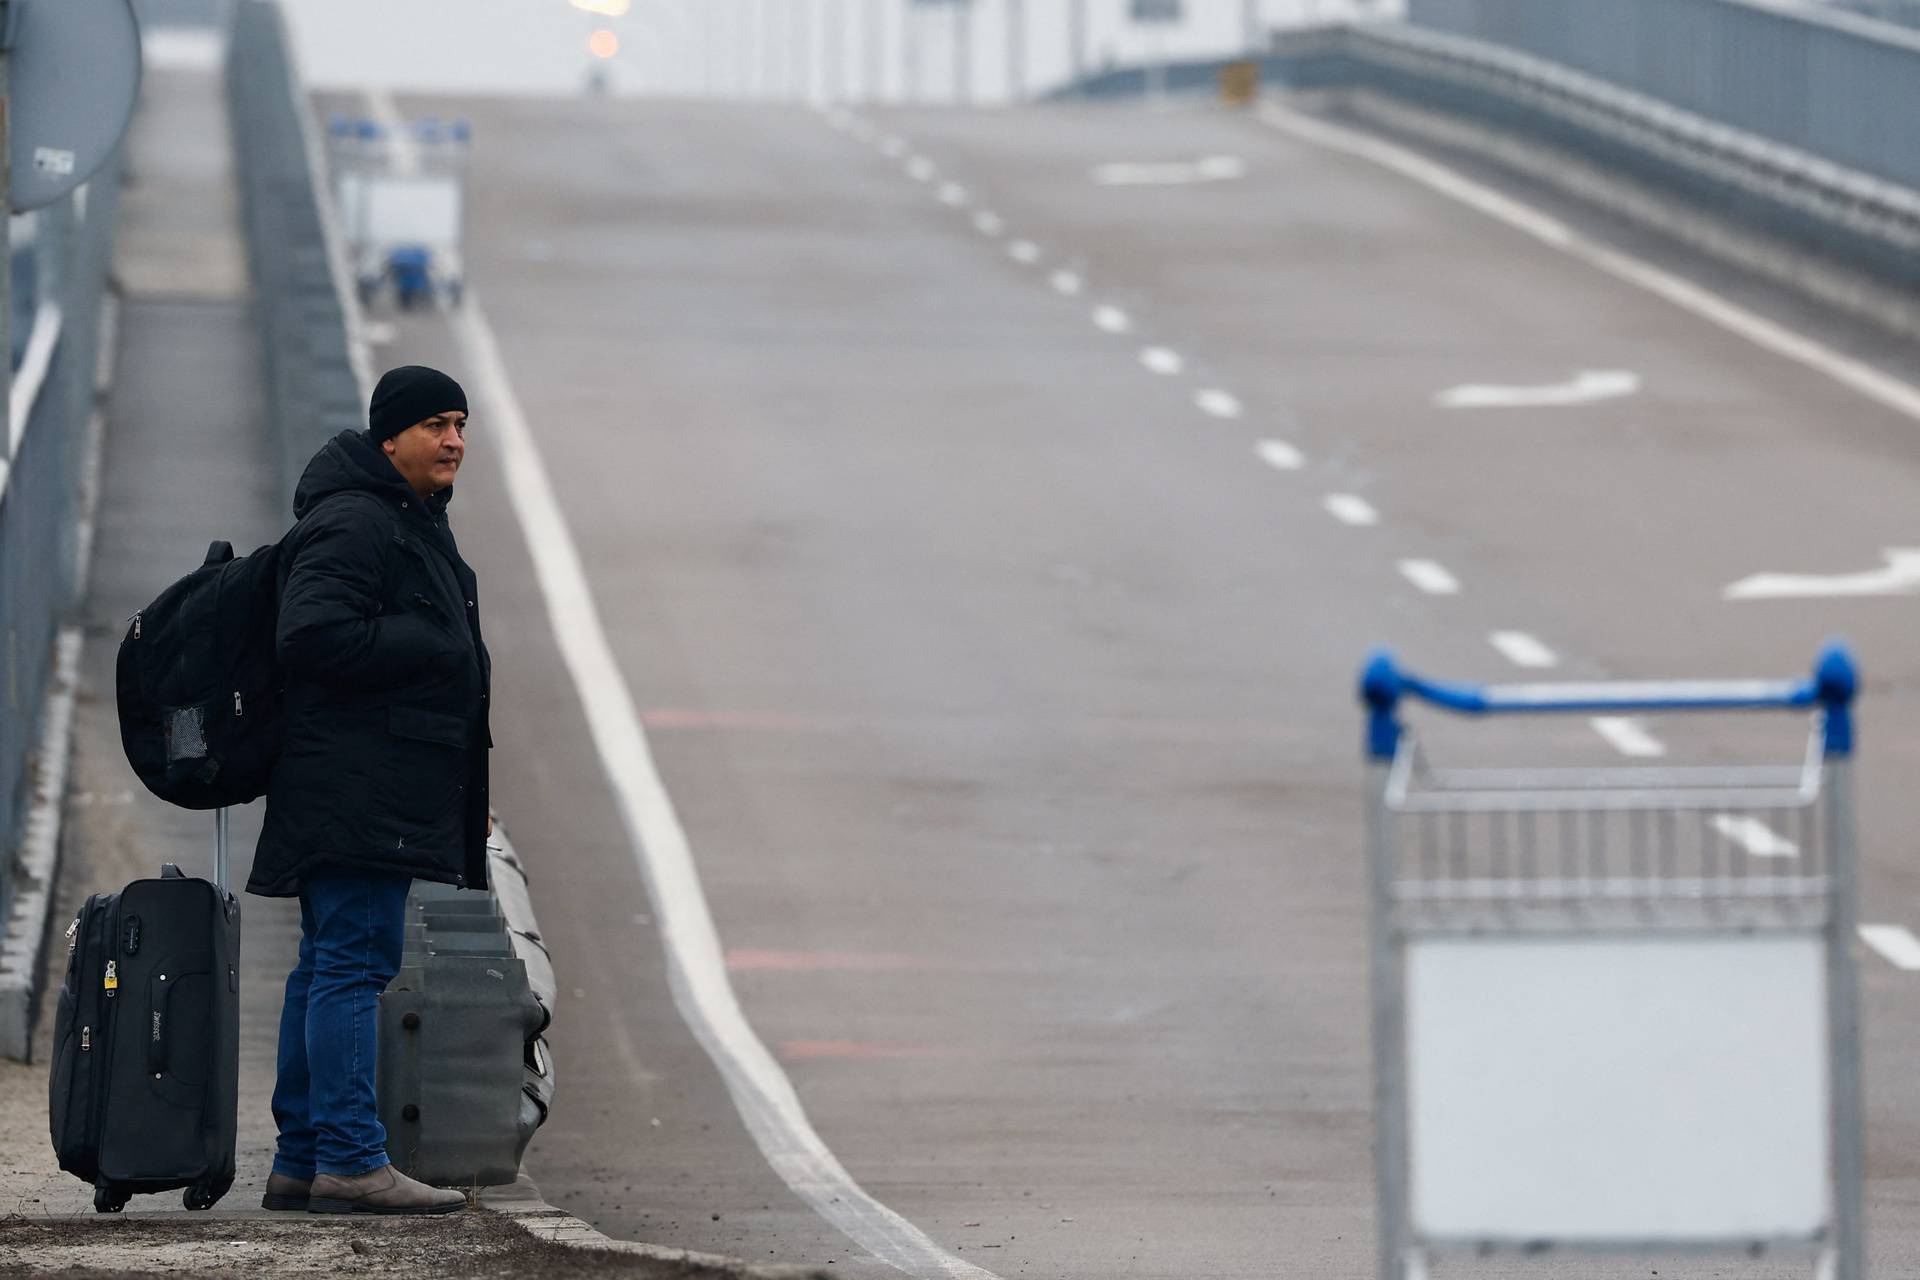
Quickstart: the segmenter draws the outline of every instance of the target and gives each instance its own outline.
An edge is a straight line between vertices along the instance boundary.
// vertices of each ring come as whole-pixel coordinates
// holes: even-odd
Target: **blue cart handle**
[[[1388,650],[1375,650],[1361,672],[1360,695],[1369,713],[1368,753],[1376,759],[1392,759],[1402,731],[1396,715],[1401,698],[1410,696],[1452,712],[1473,715],[1496,713],[1605,713],[1822,708],[1824,715],[1824,751],[1828,757],[1847,757],[1853,750],[1852,701],[1858,689],[1858,669],[1846,643],[1835,639],[1822,648],[1808,677],[1782,680],[1728,680],[1490,684],[1451,683],[1427,679],[1398,666]]]

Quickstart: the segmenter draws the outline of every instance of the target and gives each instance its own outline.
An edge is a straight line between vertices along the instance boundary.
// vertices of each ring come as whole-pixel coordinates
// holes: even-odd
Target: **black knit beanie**
[[[460,384],[444,373],[428,367],[409,365],[391,369],[381,377],[372,395],[369,407],[369,436],[377,445],[427,418],[454,410],[467,411],[466,396]]]

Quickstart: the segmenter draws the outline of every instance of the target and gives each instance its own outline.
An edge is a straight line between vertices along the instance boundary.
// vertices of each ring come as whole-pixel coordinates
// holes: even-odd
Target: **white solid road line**
[[[1127,314],[1119,308],[1111,305],[1101,305],[1093,309],[1091,315],[1094,325],[1107,333],[1122,334],[1131,330],[1132,324]]]
[[[1632,717],[1593,717],[1590,721],[1592,728],[1622,755],[1638,758],[1656,758],[1666,755],[1666,747]]]
[[[365,91],[365,99],[369,114],[385,133],[388,145],[387,154],[395,173],[405,177],[419,172],[419,153],[416,141],[391,92],[383,87]]]
[[[1564,383],[1541,386],[1515,386],[1471,384],[1454,387],[1437,394],[1433,403],[1442,408],[1576,407],[1634,394],[1640,387],[1640,377],[1629,371],[1587,371]]]
[[[1067,270],[1057,270],[1048,278],[1053,289],[1064,296],[1078,296],[1083,290],[1083,280],[1078,274]]]
[[[1533,669],[1545,669],[1558,665],[1558,657],[1551,649],[1529,633],[1505,630],[1491,633],[1488,637],[1489,643],[1509,661],[1518,666]]]
[[[1454,595],[1460,592],[1460,584],[1457,578],[1443,566],[1431,560],[1408,559],[1398,562],[1399,571],[1421,591],[1436,595]]]
[[[1884,924],[1862,924],[1857,927],[1859,935],[1863,941],[1892,965],[1904,971],[1920,971],[1920,939],[1903,926]]]
[[[1719,834],[1743,847],[1749,854],[1759,857],[1791,857],[1799,855],[1799,848],[1795,843],[1781,836],[1763,821],[1751,815],[1717,814],[1712,817],[1710,824]]]
[[[1239,400],[1230,393],[1219,389],[1204,389],[1197,392],[1194,397],[1196,405],[1200,410],[1214,417],[1234,421],[1242,416],[1243,408]]]
[[[1143,366],[1151,372],[1164,376],[1172,376],[1181,373],[1184,368],[1184,359],[1176,352],[1163,346],[1149,346],[1139,351],[1139,358]]]
[[[1262,122],[1303,142],[1370,161],[1512,227],[1615,278],[1652,293],[1760,347],[1812,369],[1906,417],[1920,420],[1920,388],[1735,304],[1701,286],[1582,235],[1564,223],[1407,148],[1269,103],[1260,109]]]
[[[982,210],[976,214],[973,221],[976,229],[983,235],[996,236],[1000,234],[1004,228],[1004,222],[998,215],[990,211]]]
[[[1038,245],[1026,240],[1015,240],[1008,245],[1007,253],[1014,261],[1024,264],[1031,264],[1037,262],[1042,254]]]
[[[1757,574],[1733,583],[1723,589],[1723,598],[1729,600],[1832,598],[1913,594],[1920,591],[1920,548],[1886,548],[1882,554],[1887,564],[1878,569],[1829,575],[1776,573]]]
[[[1351,526],[1363,527],[1376,525],[1379,521],[1378,511],[1363,498],[1353,494],[1335,493],[1326,496],[1323,501],[1324,508],[1337,519]]]
[[[477,295],[472,290],[450,316],[467,367],[495,428],[508,494],[532,560],[556,641],[575,688],[661,929],[676,1008],[715,1064],[744,1122],[772,1169],[816,1212],[881,1261],[913,1276],[971,1280],[995,1280],[991,1273],[954,1256],[858,1185],[813,1128],[790,1081],[747,1020],[728,979],[723,953],[684,829],[657,770],[631,689],[611,647],[573,536]]]
[[[1256,444],[1255,449],[1261,460],[1274,469],[1286,471],[1298,471],[1304,466],[1304,457],[1298,449],[1289,443],[1275,439],[1263,439]]]

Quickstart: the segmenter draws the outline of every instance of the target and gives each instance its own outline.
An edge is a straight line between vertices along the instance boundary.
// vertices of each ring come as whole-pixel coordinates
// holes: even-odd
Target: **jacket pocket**
[[[434,743],[456,748],[465,748],[468,740],[468,723],[460,716],[411,707],[391,706],[388,712],[388,731],[395,737]]]

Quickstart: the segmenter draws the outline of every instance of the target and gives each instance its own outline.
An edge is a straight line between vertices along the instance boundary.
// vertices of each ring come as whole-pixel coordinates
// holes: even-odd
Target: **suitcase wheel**
[[[93,1205],[98,1213],[119,1213],[130,1199],[131,1192],[107,1185],[96,1185]]]
[[[196,1211],[211,1209],[219,1198],[219,1194],[203,1184],[196,1184],[186,1189],[183,1198],[185,1209]]]

